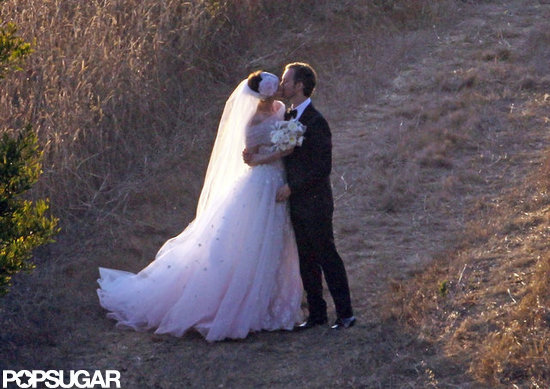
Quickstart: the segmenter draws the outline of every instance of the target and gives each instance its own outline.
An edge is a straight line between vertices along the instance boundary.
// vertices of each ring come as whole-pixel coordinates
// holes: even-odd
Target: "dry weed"
[[[469,365],[471,373],[481,384],[491,386],[546,387],[550,381],[548,350],[550,346],[548,281],[550,265],[548,254],[548,205],[549,161],[544,139],[531,138],[530,132],[544,134],[547,126],[548,98],[540,88],[540,64],[547,60],[548,50],[542,46],[548,41],[547,29],[538,25],[523,36],[507,32],[505,38],[497,32],[498,45],[488,45],[473,58],[466,73],[460,70],[448,77],[443,70],[433,79],[448,96],[436,109],[428,109],[426,122],[413,129],[422,136],[414,137],[418,162],[427,167],[436,167],[440,159],[472,153],[467,165],[463,161],[449,166],[451,173],[443,184],[450,188],[472,194],[477,193],[467,212],[464,235],[446,254],[435,256],[433,263],[405,282],[395,280],[389,293],[391,302],[386,308],[389,317],[408,324],[418,337],[442,346],[449,357]],[[528,144],[534,152],[530,155],[515,152],[520,144]],[[484,192],[498,187],[500,195],[486,196]],[[520,39],[525,44],[507,45],[506,39]],[[452,174],[462,164],[471,167]]]
[[[98,1],[80,2],[5,0],[0,17],[16,21],[27,38],[36,38],[37,46],[26,73],[20,73],[1,91],[0,111],[11,129],[32,121],[46,146],[48,166],[40,190],[48,195],[69,228],[97,220],[101,230],[112,230],[113,237],[100,243],[103,249],[96,253],[98,231],[70,254],[60,248],[53,256],[63,258],[40,273],[21,280],[12,299],[2,306],[3,341],[8,360],[28,369],[44,361],[43,349],[47,344],[52,364],[92,363],[92,358],[113,358],[90,342],[108,336],[153,358],[197,354],[196,371],[214,361],[259,363],[266,348],[286,351],[273,354],[268,361],[289,373],[281,379],[297,378],[302,384],[309,372],[281,361],[298,353],[317,352],[310,360],[318,360],[318,334],[305,335],[293,343],[279,333],[206,350],[194,337],[182,347],[180,340],[137,341],[114,332],[82,285],[93,285],[98,261],[138,270],[170,232],[171,222],[179,228],[191,218],[221,107],[232,87],[247,72],[261,67],[277,73],[286,61],[299,59],[314,63],[321,75],[318,102],[335,124],[343,128],[351,107],[366,107],[403,64],[413,64],[426,36],[416,32],[401,36],[400,29],[436,23],[428,32],[439,39],[437,22],[456,7],[452,1],[257,1]],[[423,233],[437,235],[439,227],[450,231],[464,225],[467,231],[441,253],[417,258],[418,267],[405,271],[393,285],[382,311],[386,321],[377,328],[359,327],[363,338],[341,337],[329,351],[356,347],[339,371],[329,376],[343,385],[374,387],[445,385],[442,371],[453,375],[452,366],[470,366],[476,387],[498,383],[543,386],[548,382],[548,296],[544,287],[549,275],[547,248],[550,163],[526,161],[545,147],[528,137],[548,123],[547,78],[542,77],[548,54],[546,29],[533,28],[525,45],[507,46],[505,40],[522,39],[523,29],[494,30],[490,23],[476,21],[455,42],[474,45],[463,59],[448,55],[449,63],[425,66],[435,72],[407,85],[407,76],[396,79],[393,87],[416,93],[434,93],[435,99],[403,103],[400,96],[372,113],[356,131],[367,139],[371,130],[375,136],[347,155],[340,155],[340,162],[361,165],[341,174],[343,202],[366,196],[353,211],[353,221],[338,231],[354,245],[348,256],[363,259],[375,245],[362,223],[365,219],[377,227],[387,246],[378,256],[380,278],[400,272],[383,266],[402,266],[395,255],[415,256],[410,252],[423,244],[414,232],[398,241],[394,235],[399,216],[414,228],[434,222]],[[139,376],[141,360],[130,367],[127,375],[144,386],[165,385],[164,378]],[[236,370],[227,379],[214,371],[198,380],[210,384],[243,382]],[[359,280],[371,269],[356,261],[350,265]],[[360,303],[369,308],[367,286],[361,285]],[[77,320],[91,324],[80,326],[74,339],[67,336]],[[515,153],[526,141],[533,145],[530,154]],[[537,162],[543,167],[540,175],[526,181]],[[87,333],[97,323],[106,326],[105,333]],[[419,362],[416,352],[437,354],[441,354]],[[134,363],[132,352],[110,348]],[[139,231],[112,226],[113,219]],[[447,243],[425,240],[434,246],[438,251]],[[30,284],[42,291],[25,295]],[[187,385],[203,372],[182,379]],[[178,221],[158,214],[178,213]],[[115,242],[118,250],[114,255],[107,242]],[[69,283],[56,292],[60,278]],[[77,346],[82,360],[72,361]],[[497,41],[480,43],[480,35]],[[379,119],[383,129],[371,125]]]

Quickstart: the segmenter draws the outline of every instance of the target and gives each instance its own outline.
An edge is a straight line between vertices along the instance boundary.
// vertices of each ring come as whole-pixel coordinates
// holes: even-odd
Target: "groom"
[[[292,105],[285,115],[285,121],[294,118],[306,126],[302,147],[296,147],[292,153],[283,159],[287,175],[287,183],[277,191],[277,201],[289,200],[291,219],[294,229],[298,247],[301,275],[308,302],[309,315],[306,321],[298,326],[299,329],[306,329],[327,323],[327,307],[323,295],[322,276],[324,276],[335,305],[337,317],[332,329],[347,328],[353,326],[356,320],[353,314],[347,277],[343,262],[335,247],[332,222],[333,208],[333,200],[330,179],[332,160],[332,148],[330,128],[326,120],[313,106],[310,98],[316,85],[316,73],[310,65],[303,63],[291,63],[286,66],[281,82],[283,97]]]

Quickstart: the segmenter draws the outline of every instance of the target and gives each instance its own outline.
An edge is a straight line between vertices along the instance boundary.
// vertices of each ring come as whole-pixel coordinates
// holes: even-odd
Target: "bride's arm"
[[[243,161],[248,164],[248,163],[254,154],[258,153],[259,149],[259,144],[258,146],[248,147],[250,148],[245,148],[242,153]]]
[[[250,166],[254,166],[271,163],[286,156],[291,154],[295,148],[290,149],[285,151],[276,151],[271,153],[263,154],[254,153],[247,156],[245,156],[243,152],[243,158],[245,162]]]

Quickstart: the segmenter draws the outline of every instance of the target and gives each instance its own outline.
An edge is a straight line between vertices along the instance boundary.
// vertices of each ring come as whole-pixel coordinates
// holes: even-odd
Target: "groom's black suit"
[[[332,163],[332,146],[330,129],[326,120],[310,103],[298,120],[306,126],[302,147],[296,147],[290,155],[284,158],[288,184],[291,190],[290,203],[290,213],[298,247],[300,262],[300,271],[307,297],[310,320],[322,322],[327,321],[327,312],[326,303],[323,298],[322,277],[323,273],[334,302],[338,318],[350,318],[353,314],[347,277],[343,262],[336,249],[334,242],[332,219],[334,206],[330,178]]]

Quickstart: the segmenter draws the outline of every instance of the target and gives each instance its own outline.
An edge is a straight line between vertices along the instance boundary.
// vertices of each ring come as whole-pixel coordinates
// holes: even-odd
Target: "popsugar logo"
[[[62,370],[50,370],[46,371],[40,370],[22,370],[18,371],[10,370],[3,370],[3,384],[2,389],[15,386],[8,386],[10,383],[15,385],[19,388],[38,388],[39,383],[48,388],[120,388],[120,372],[116,370],[106,370],[104,373],[97,370],[92,374],[85,370],[70,370],[67,374]]]

